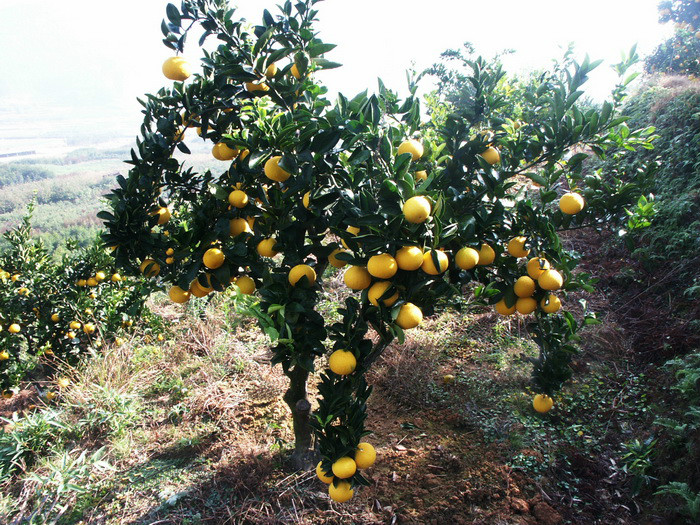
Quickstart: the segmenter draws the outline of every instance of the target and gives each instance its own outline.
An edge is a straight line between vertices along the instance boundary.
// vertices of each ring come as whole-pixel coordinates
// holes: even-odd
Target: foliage
[[[47,179],[53,177],[52,173],[48,170],[44,168],[31,166],[18,163],[9,163],[5,164],[0,164],[0,188],[12,185],[19,184]]]
[[[69,241],[67,245],[68,252],[59,263],[54,260],[41,239],[33,238],[31,222],[34,204],[30,204],[22,224],[4,235],[9,248],[0,254],[0,349],[3,358],[0,362],[0,387],[6,395],[39,364],[50,364],[56,360],[75,361],[81,353],[94,351],[125,326],[129,326],[143,313],[144,297],[139,281],[125,282],[116,274],[112,260],[98,243],[79,249]],[[19,331],[15,333],[10,329],[13,325]]]
[[[249,29],[222,0],[185,0],[179,9],[170,3],[162,28],[167,46],[181,52],[189,27],[198,22],[205,31],[199,45],[214,34],[222,43],[215,51],[204,51],[203,73],[145,98],[142,134],[130,156],[132,168],[108,197],[111,209],[100,214],[106,225],[105,244],[113,247],[117,265],[132,274],[153,272],[154,281],[186,291],[221,291],[243,276],[254,279],[262,301],[252,312],[273,342],[273,363],[281,364],[292,385],[286,396],[299,427],[295,404],[306,397],[306,378],[326,349],[351,351],[358,364],[354,372],[343,376],[329,370],[321,374],[319,407],[312,419],[326,471],[335,460],[353,455],[365,431],[366,402],[371,391],[363,375],[392,340],[405,341],[398,316],[410,302],[429,316],[449,301],[456,301],[477,282],[476,303],[515,305],[514,282],[525,273],[521,262],[503,249],[510,238],[525,235],[529,252],[549,260],[564,276],[564,292],[590,288],[586,274],[573,274],[577,259],[563,249],[558,231],[627,220],[626,208],[636,205],[640,196],[639,173],[622,173],[608,184],[585,185],[586,207],[579,214],[567,215],[552,205],[563,191],[584,189],[583,163],[591,155],[604,158],[610,149],[650,148],[653,129],[630,129],[617,111],[631,77],[624,77],[636,53],[618,65],[621,80],[612,100],[598,109],[578,107],[582,86],[598,63],[569,61],[523,86],[518,97],[525,122],[516,122],[501,110],[512,106],[510,90],[503,90],[504,71],[480,58],[468,61],[465,76],[474,89],[463,96],[467,102],[433,125],[422,124],[417,79],[409,79],[409,97],[403,101],[380,81],[377,94],[361,93],[351,99],[341,94],[333,104],[317,79],[322,70],[340,66],[322,57],[335,47],[320,40],[314,30],[319,0],[283,3],[277,17],[264,10],[262,24]],[[316,309],[330,255],[341,244],[347,249],[336,258],[363,269],[372,255],[395,254],[402,246],[416,246],[427,253],[424,266],[440,267],[439,256],[453,257],[463,247],[494,247],[496,260],[464,271],[452,264],[446,272],[400,270],[390,277],[391,285],[373,306],[364,290],[339,308],[340,320],[328,326]],[[528,327],[542,350],[534,370],[535,385],[543,392],[553,394],[570,375],[569,365],[580,324],[569,314],[548,315],[538,308]],[[236,152],[221,170],[198,173],[173,157],[175,150],[188,154],[183,125],[200,127],[201,138]],[[428,220],[411,223],[401,211],[405,203],[419,195],[431,205]],[[289,281],[290,270],[301,263],[315,267],[315,278],[305,276],[295,285]],[[397,149],[408,138],[417,138],[426,151],[414,157]],[[204,265],[204,255],[213,248],[222,250],[222,264],[209,268]],[[255,248],[265,239],[272,239],[277,258],[262,257]],[[240,189],[249,198],[240,208],[229,199],[233,189]],[[285,177],[274,177],[268,163],[275,154]],[[389,307],[382,303],[398,291],[398,300]],[[359,473],[352,477],[353,485],[368,483]],[[538,304],[548,293],[539,288],[534,295]],[[416,178],[416,171],[426,171],[427,179]],[[374,344],[369,330],[379,337]]]
[[[648,73],[659,73],[692,75],[697,76],[700,72],[700,3],[690,0],[664,0],[659,5],[660,23],[675,22],[675,30],[673,35],[667,40],[659,45],[655,51],[645,59],[645,68]]]

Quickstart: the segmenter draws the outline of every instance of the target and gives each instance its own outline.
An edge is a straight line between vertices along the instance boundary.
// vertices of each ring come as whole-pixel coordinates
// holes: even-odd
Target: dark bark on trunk
[[[292,467],[297,470],[308,470],[313,469],[316,453],[312,446],[312,430],[309,423],[311,409],[311,405],[307,398],[307,381],[309,372],[298,366],[296,366],[286,374],[290,380],[290,385],[283,398],[292,413],[293,427],[295,442],[294,451],[290,459]]]

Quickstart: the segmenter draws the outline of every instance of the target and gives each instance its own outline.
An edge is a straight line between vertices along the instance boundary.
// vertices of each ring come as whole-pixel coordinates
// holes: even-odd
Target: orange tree
[[[675,29],[673,35],[667,40],[659,45],[655,51],[646,58],[645,65],[647,72],[675,73],[690,75],[700,75],[700,3],[693,0],[663,0],[658,6],[661,23],[674,22]]]
[[[69,242],[69,253],[59,261],[53,259],[41,240],[32,237],[31,220],[33,209],[32,203],[27,215],[19,226],[3,234],[8,246],[0,256],[0,387],[3,397],[10,397],[18,383],[27,378],[40,363],[51,366],[58,359],[69,362],[75,361],[83,354],[101,347],[103,339],[111,336],[143,313],[144,291],[138,282],[126,283],[115,270],[113,259],[107,255],[101,243],[96,242],[86,248],[78,249]]]
[[[320,452],[317,472],[337,502],[351,498],[354,486],[367,483],[359,471],[374,463],[375,449],[365,441],[366,403],[371,390],[363,376],[392,340],[404,341],[404,332],[460,297],[491,305],[502,315],[526,314],[530,334],[541,348],[534,362],[535,410],[549,411],[554,393],[568,378],[578,329],[593,318],[558,312],[567,292],[590,287],[572,272],[577,260],[563,248],[557,231],[615,220],[638,198],[638,186],[611,182],[586,188],[588,204],[577,190],[583,180],[583,162],[589,154],[603,156],[609,147],[648,146],[648,132],[626,129],[615,102],[584,111],[575,104],[593,63],[571,64],[545,77],[523,95],[531,109],[527,122],[504,118],[498,110],[508,102],[502,88],[503,72],[477,59],[467,79],[473,87],[471,108],[452,114],[437,128],[422,122],[416,83],[404,101],[380,84],[379,92],[329,101],[320,79],[323,70],[340,66],[323,57],[335,47],[322,41],[314,29],[319,0],[284,3],[276,17],[264,10],[262,24],[250,27],[237,18],[225,0],[185,0],[179,8],[170,4],[162,28],[168,48],[181,52],[190,28],[197,22],[204,31],[199,45],[211,36],[221,41],[217,49],[204,52],[202,73],[192,75],[188,64],[178,56],[166,60],[162,72],[175,83],[142,101],[145,116],[141,136],[129,162],[133,167],[108,197],[112,208],[100,214],[107,228],[103,238],[124,271],[144,273],[167,287],[171,299],[179,304],[236,285],[240,293],[259,293],[260,300],[252,310],[272,342],[273,363],[281,365],[290,382],[284,398],[291,410],[295,439],[294,463],[302,467]],[[340,320],[328,325],[317,308],[329,266],[344,269],[343,281],[354,292],[339,310]],[[198,173],[173,155],[190,151],[184,140],[187,127],[197,127],[200,139],[208,142],[222,169]],[[317,360],[331,353],[321,376],[318,408],[311,415],[306,382]],[[319,440],[312,447],[312,429]]]

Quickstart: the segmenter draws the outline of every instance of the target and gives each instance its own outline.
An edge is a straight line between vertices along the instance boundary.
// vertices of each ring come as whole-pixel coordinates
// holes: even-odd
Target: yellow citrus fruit
[[[302,203],[305,208],[308,209],[310,208],[310,194],[311,192],[309,191],[304,194],[302,199]]]
[[[155,214],[158,218],[157,224],[162,225],[166,224],[171,218],[171,214],[170,210],[166,207],[159,207]]]
[[[312,285],[315,281],[317,276],[315,270],[311,266],[304,264],[300,264],[293,267],[290,271],[288,277],[289,281],[292,286],[296,286],[297,284],[304,275],[308,281],[308,285]]]
[[[239,217],[230,220],[229,224],[230,236],[235,237],[243,233],[253,233],[250,224],[243,218]]]
[[[99,282],[101,282],[105,280],[106,279],[106,275],[105,272],[101,271],[98,271],[95,275],[95,279]]]
[[[87,334],[89,335],[95,332],[96,328],[94,324],[92,323],[86,323],[83,327],[83,331]]]
[[[356,236],[360,231],[360,227],[348,226],[346,229],[347,232],[354,236]],[[347,250],[349,248],[345,240],[341,240],[341,241],[343,245]]]
[[[479,260],[479,251],[469,247],[465,247],[460,249],[455,256],[455,262],[458,267],[464,270],[469,270],[473,268],[478,264]]]
[[[69,331],[66,335],[67,338],[71,340],[75,339],[76,337],[76,335],[74,331]]]
[[[169,291],[169,297],[174,303],[181,304],[188,302],[190,298],[190,292],[184,290],[178,286],[172,286]]]
[[[403,206],[403,213],[407,221],[411,223],[418,224],[425,222],[430,216],[432,209],[430,202],[425,196],[415,196],[408,199]]]
[[[290,71],[292,75],[295,79],[300,80],[301,78],[301,74],[298,67],[296,63],[294,64],[293,64],[290,70]]]
[[[86,283],[88,287],[93,287],[98,285],[98,283],[96,279],[91,277],[92,278],[87,279]]]
[[[265,92],[269,91],[269,87],[266,83],[262,82],[246,82],[245,85],[246,90],[250,92]]]
[[[364,267],[358,266],[352,266],[344,273],[344,283],[350,288],[354,290],[362,290],[368,288],[371,283],[371,277],[368,271]]]
[[[241,292],[245,295],[251,295],[255,292],[256,288],[255,281],[250,277],[245,275],[236,279],[235,283],[239,288]]]
[[[122,279],[120,274],[118,273],[114,273],[111,277],[111,281],[117,283],[115,282],[120,282]]]
[[[160,271],[160,267],[158,263],[157,263],[152,259],[147,259],[142,262],[140,266],[140,270],[145,276],[150,277],[154,277],[158,275]]]
[[[346,481],[339,481],[336,487],[333,483],[329,484],[329,495],[332,500],[339,503],[343,503],[349,501],[353,497],[354,493],[350,483]]]
[[[540,287],[545,290],[552,291],[557,290],[561,288],[563,284],[563,278],[561,274],[557,271],[553,269],[548,269],[543,272],[539,277],[537,281]]]
[[[491,166],[500,162],[501,158],[499,150],[491,146],[481,153],[481,155]]]
[[[272,78],[277,75],[278,70],[278,66],[274,63],[270,64],[269,64],[265,71],[265,75],[268,79]]]
[[[274,257],[279,253],[273,249],[276,243],[276,239],[273,237],[271,238],[265,239],[259,242],[257,246],[257,251],[260,256],[267,257]]]
[[[424,148],[421,142],[412,139],[404,142],[399,145],[397,154],[400,155],[407,153],[410,153],[413,161],[420,159],[424,153]]]
[[[166,264],[170,265],[174,263],[174,258],[172,257],[167,257],[165,261],[166,263]]]
[[[561,307],[561,301],[558,296],[549,293],[546,297],[541,300],[540,305],[541,309],[546,313],[554,313],[558,311]]]
[[[350,478],[356,473],[357,467],[354,459],[346,456],[339,459],[333,463],[332,467],[332,471],[335,476],[341,479],[345,479]]]
[[[50,391],[46,393],[46,397],[48,401],[50,401],[56,398],[57,396],[56,392]]]
[[[317,476],[323,483],[330,484],[332,483],[334,478],[332,475],[328,476],[326,472],[323,470],[322,465],[322,461],[319,461],[316,468],[316,472]]]
[[[537,302],[534,298],[530,297],[525,297],[523,298],[518,298],[515,305],[516,309],[519,313],[524,315],[528,315],[532,313],[536,310],[537,306]]]
[[[423,262],[421,268],[424,272],[430,275],[438,275],[446,271],[449,265],[449,261],[447,255],[443,252],[439,250],[434,251],[430,250],[423,254]],[[432,253],[435,253],[438,259],[439,269],[435,266]]]
[[[508,253],[514,257],[519,258],[527,257],[531,250],[525,248],[524,246],[527,241],[527,238],[523,236],[517,236],[510,240],[507,246]]]
[[[234,159],[238,153],[238,150],[230,148],[229,146],[222,142],[221,142],[214,145],[212,149],[212,154],[217,160],[224,161],[228,161]]]
[[[220,268],[223,264],[225,260],[225,256],[223,252],[218,248],[209,248],[203,256],[203,262],[206,267],[210,269],[215,269]]]
[[[427,180],[428,176],[427,171],[423,170],[419,170],[421,171],[416,171],[414,175],[414,178],[416,182],[421,182]]]
[[[539,413],[543,414],[549,412],[553,406],[553,399],[545,394],[537,394],[533,400],[533,408]]]
[[[423,316],[421,309],[412,303],[407,302],[400,307],[396,321],[397,325],[404,329],[409,329],[414,328],[422,322]]]
[[[240,153],[239,158],[239,160],[242,161],[250,154],[250,150],[246,149],[245,149]]]
[[[53,322],[57,322],[61,319],[60,318],[59,314],[55,313],[54,312],[51,316],[51,319]]]
[[[351,374],[356,369],[357,363],[355,356],[352,352],[345,350],[336,350],[329,356],[329,367],[333,373],[343,376]]]
[[[243,191],[238,189],[233,191],[229,194],[228,199],[229,203],[237,208],[243,208],[247,205],[249,201],[249,196]]]
[[[478,264],[483,266],[492,264],[495,260],[496,254],[492,247],[484,243],[481,247],[479,251],[479,259]]]
[[[165,60],[162,67],[162,71],[166,78],[176,81],[183,81],[190,77],[192,73],[191,69],[188,63],[184,58],[177,56],[171,57]]]
[[[347,253],[346,251],[338,248],[334,250],[329,254],[328,259],[330,265],[336,268],[341,268],[348,264],[346,263],[348,262],[338,259],[336,256],[341,253]]]
[[[83,287],[87,286],[87,280],[83,279],[79,279],[77,282],[77,284],[79,287]]]
[[[5,350],[1,351],[0,352],[0,361],[8,360],[10,357],[10,353]]]
[[[527,276],[523,276],[518,278],[514,286],[514,291],[517,297],[522,298],[531,297],[535,291],[536,285],[534,280]]]
[[[389,254],[385,253],[379,255],[371,256],[367,264],[367,272],[374,277],[381,279],[389,279],[397,273],[398,269],[396,260]]]
[[[559,202],[559,206],[562,212],[569,215],[573,215],[579,213],[584,207],[585,203],[584,199],[580,194],[576,193],[567,193],[561,197]]]
[[[384,294],[391,285],[391,281],[381,281],[372,285],[368,291],[368,299],[373,306],[378,306],[378,301]],[[389,307],[393,305],[399,298],[398,292],[396,292],[388,298],[384,299],[382,302],[385,306]]]
[[[72,321],[69,325],[69,327],[73,330],[79,330],[81,327],[82,326],[80,322],[76,321]]]
[[[21,330],[20,324],[14,323],[9,326],[8,331],[13,334],[19,333]]]
[[[419,269],[423,263],[423,253],[422,249],[416,246],[405,246],[397,251],[395,258],[397,262],[398,268],[408,271],[413,271]]]
[[[281,156],[274,156],[266,161],[264,168],[264,172],[267,177],[273,181],[282,182],[286,181],[290,176],[290,174],[279,166],[279,163],[282,158]]]
[[[200,284],[199,279],[195,279],[191,282],[189,291],[193,295],[198,298],[204,297],[213,291],[213,287],[211,285],[211,278],[207,274],[207,281],[209,285],[208,287],[205,287]]]
[[[527,264],[527,272],[529,276],[533,279],[537,280],[544,271],[550,269],[550,263],[546,259],[542,258],[534,257],[529,260]]]
[[[374,448],[371,444],[364,442],[360,442],[358,445],[354,460],[358,469],[365,469],[371,467],[374,463],[376,459],[376,452]]]
[[[511,308],[506,305],[505,299],[501,299],[500,301],[495,304],[495,310],[500,314],[506,316],[512,315],[516,312],[516,308],[515,303]]]

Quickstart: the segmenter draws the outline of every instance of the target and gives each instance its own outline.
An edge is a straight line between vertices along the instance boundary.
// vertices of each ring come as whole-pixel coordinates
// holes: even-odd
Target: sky
[[[463,0],[326,0],[320,4],[320,38],[339,46],[326,57],[345,65],[340,69],[321,73],[332,94],[339,91],[351,95],[367,88],[374,89],[379,76],[390,89],[405,90],[405,69],[413,67],[420,69],[430,66],[445,49],[458,47],[467,40],[474,44],[478,52],[488,57],[504,49],[515,49],[517,54],[507,57],[506,68],[514,73],[550,66],[552,59],[560,56],[569,42],[575,42],[578,56],[588,55],[607,61],[592,78],[589,94],[600,101],[612,89],[615,79],[608,67],[636,42],[642,55],[652,51],[671,29],[658,24],[657,0],[495,0],[485,1]],[[56,119],[84,122],[83,127],[98,126],[101,133],[113,129],[116,134],[132,128],[135,136],[140,116],[136,96],[156,91],[167,82],[161,73],[161,63],[172,53],[161,44],[160,24],[168,0],[0,0],[0,135],[19,131],[27,136]],[[239,13],[253,23],[258,21],[265,4],[274,12],[275,1],[239,0]],[[200,55],[193,38],[184,55],[196,64]],[[10,129],[1,120],[19,122]]]

